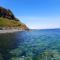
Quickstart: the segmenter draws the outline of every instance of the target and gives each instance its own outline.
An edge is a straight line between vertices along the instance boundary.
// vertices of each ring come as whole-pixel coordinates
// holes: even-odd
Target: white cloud
[[[25,16],[21,16],[17,18],[21,19],[22,23],[23,22],[29,27],[33,29],[39,29],[52,28],[59,28],[60,26],[60,17],[31,17]]]

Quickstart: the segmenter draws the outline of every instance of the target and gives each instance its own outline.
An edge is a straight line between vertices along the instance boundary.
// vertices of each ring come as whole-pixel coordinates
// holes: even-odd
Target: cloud
[[[19,17],[18,17],[21,21],[25,23],[29,28],[36,29],[40,29],[53,28],[59,28],[60,26],[60,17],[35,17],[29,16],[31,17],[27,16],[21,16]]]

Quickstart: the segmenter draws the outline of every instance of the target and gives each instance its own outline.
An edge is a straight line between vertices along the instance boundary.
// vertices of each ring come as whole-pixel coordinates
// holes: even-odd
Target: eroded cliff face
[[[17,27],[23,29],[27,30],[29,28],[18,19],[16,18],[10,9],[5,9],[6,8],[0,7],[0,17],[1,19],[0,19],[0,22],[1,24],[0,24],[0,27],[4,26],[3,27],[6,27],[6,26],[11,28],[14,27],[15,28],[16,27],[17,28]],[[9,21],[8,20],[9,20]],[[2,22],[3,21],[3,22]],[[8,22],[7,21],[8,21]],[[5,26],[4,25],[5,25]]]
[[[12,14],[11,10],[3,8],[4,7],[0,7],[0,17],[2,17],[10,19],[15,19],[15,17],[13,13]]]

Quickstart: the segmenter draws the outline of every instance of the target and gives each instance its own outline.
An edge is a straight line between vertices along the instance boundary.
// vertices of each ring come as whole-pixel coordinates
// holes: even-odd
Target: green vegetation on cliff
[[[16,28],[21,29],[28,29],[28,27],[15,17],[13,13],[12,14],[11,10],[3,8],[4,7],[0,7],[0,28],[11,29],[11,28],[14,29],[18,29]]]
[[[0,27],[11,28],[19,28],[23,29],[27,28],[25,24],[21,23],[20,21],[10,20],[9,19],[0,17]]]

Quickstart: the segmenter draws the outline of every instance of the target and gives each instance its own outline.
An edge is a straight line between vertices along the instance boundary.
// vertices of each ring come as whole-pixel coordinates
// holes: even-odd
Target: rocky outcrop
[[[14,26],[21,28],[21,29],[24,29],[27,30],[28,28],[26,25],[20,22],[21,21],[15,17],[11,10],[10,9],[5,9],[6,8],[0,7],[0,17],[2,17],[3,19],[6,21],[6,19],[3,18],[7,18],[8,20],[14,20],[14,21],[18,21],[18,23],[13,22],[13,24],[11,26],[13,27],[13,24],[14,24]],[[2,25],[0,26],[1,27]],[[7,22],[6,22],[7,23]],[[6,24],[5,24],[6,25]],[[16,24],[16,25],[15,25]],[[10,26],[10,25],[9,26]],[[10,28],[11,28],[11,27]]]
[[[0,17],[2,17],[10,19],[16,19],[12,12],[11,11],[11,10],[3,8],[4,7],[0,7]]]

